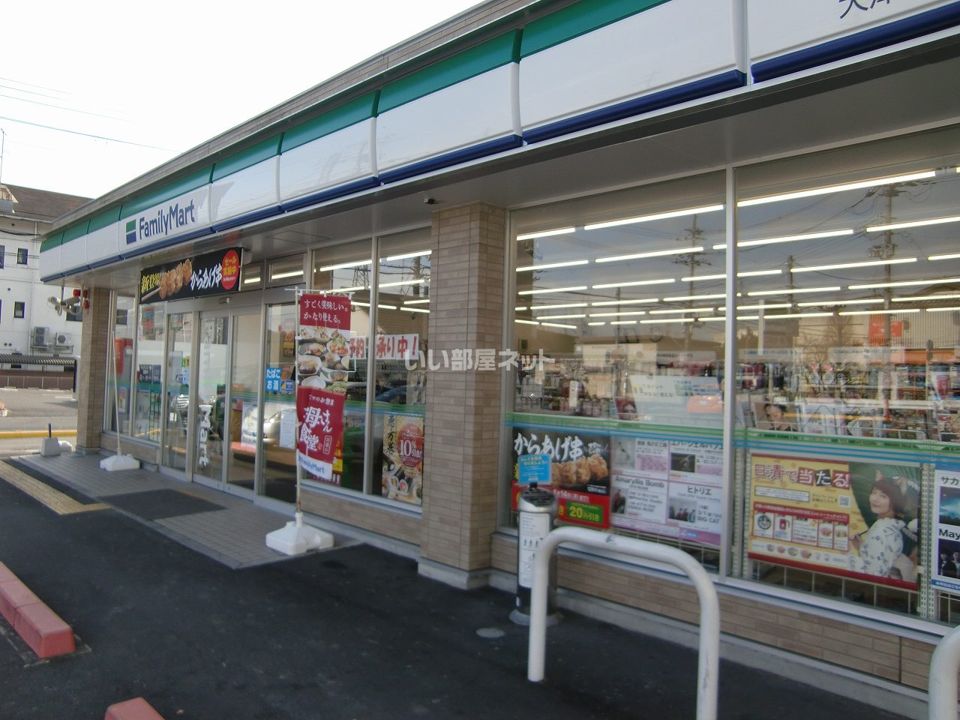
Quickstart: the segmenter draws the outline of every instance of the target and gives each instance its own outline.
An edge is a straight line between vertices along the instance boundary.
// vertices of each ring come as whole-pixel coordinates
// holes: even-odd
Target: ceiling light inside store
[[[770,270],[761,270],[740,272],[736,273],[738,278],[749,277],[772,276],[783,274],[781,269],[772,269]],[[683,277],[679,278],[681,282],[694,282],[708,280],[726,280],[726,273],[721,274]]]
[[[768,314],[764,316],[764,320],[790,319],[801,318],[830,317],[834,317],[832,312],[805,312],[803,313]]]
[[[784,309],[788,309],[793,307],[793,303],[759,303],[761,304],[747,305],[738,305],[736,310],[748,310],[752,309],[755,310]],[[721,312],[726,312],[726,306],[720,306],[715,309]]]
[[[939,312],[956,311],[960,311],[960,306],[954,306],[950,307],[930,308],[926,308],[926,312]]]
[[[884,185],[889,185],[933,178],[936,172],[932,170],[925,170],[908,174],[884,177],[842,184],[821,187],[775,195],[752,198],[739,201],[737,207],[747,207],[769,203],[817,196],[842,192],[852,190],[869,188]]]
[[[590,326],[604,326],[608,323],[602,321],[600,322],[588,322],[587,325]]]
[[[948,253],[950,254],[934,255],[928,256],[928,261],[935,261],[955,259],[960,258],[960,253]]]
[[[520,319],[515,319],[514,322],[522,324],[533,325],[539,325],[540,323],[535,321]]]
[[[592,307],[625,305],[644,304],[654,303],[658,302],[658,298],[654,297],[655,298],[632,299],[628,300],[619,300],[599,301],[591,303]]]
[[[727,318],[725,317],[704,317],[699,319],[702,322],[725,322]],[[737,321],[744,320],[757,320],[761,317],[758,315],[746,315],[744,316],[737,316]]]
[[[336,294],[353,292],[365,290],[368,288],[365,286],[356,286],[354,287],[338,288],[320,291],[321,294]]]
[[[396,287],[408,285],[416,285],[425,284],[426,280],[422,278],[417,279],[397,281],[388,283],[380,283],[379,288]]]
[[[850,236],[854,234],[854,229],[841,229],[835,230],[784,236],[770,238],[741,241],[737,243],[737,247],[740,248],[801,241],[846,236]],[[713,250],[727,250],[727,244],[713,245]]]
[[[573,227],[566,227],[557,229],[545,231],[522,234],[517,236],[516,240],[519,241],[552,237],[556,236],[573,234],[577,228]]]
[[[550,309],[563,309],[587,307],[589,303],[583,302],[579,303],[572,303],[556,304],[532,306],[530,309],[534,312],[538,312]],[[522,309],[518,307],[517,310]]]
[[[706,312],[710,313],[714,312],[713,307],[700,307],[698,308],[670,309],[653,310],[649,311],[649,315],[662,314],[672,314],[695,313],[699,313]]]
[[[586,314],[565,314],[561,315],[554,315],[538,316],[537,319],[541,321],[549,320],[568,319],[581,319],[586,318]]]
[[[880,266],[900,264],[907,264],[917,262],[918,258],[914,257],[908,258],[888,259],[882,260],[855,262],[791,268],[791,273],[818,272],[832,270]]]
[[[660,318],[658,319],[651,319],[639,321],[642,324],[658,324],[662,323],[667,324],[673,324],[692,323],[698,320],[695,318]]]
[[[627,225],[701,214],[721,211],[725,208],[723,204],[716,204],[704,206],[671,211],[604,222],[586,225],[584,229],[588,231],[597,230]]]
[[[590,262],[586,259],[582,259],[580,260],[568,261],[521,267],[516,268],[516,272],[526,272],[540,270],[552,269],[586,265]]]
[[[243,281],[244,285],[252,284],[261,282],[260,274],[252,277],[245,277]]]
[[[931,294],[933,295],[928,295],[908,297],[891,298],[892,302],[897,303],[921,301],[928,301],[949,300],[960,299],[960,294]]]
[[[866,232],[879,232],[896,230],[960,222],[960,216],[947,217],[923,220],[872,226],[866,228]]]
[[[399,308],[397,306],[386,304],[378,304],[377,307],[379,309],[392,310],[396,310]],[[363,302],[357,301],[352,301],[353,305],[364,307],[370,307],[370,303]]]
[[[412,305],[427,304],[431,301],[428,297],[423,299],[409,300],[404,301],[403,305]]]
[[[417,313],[421,313],[428,314],[431,312],[427,309],[414,307],[403,306],[402,310]]]
[[[821,300],[796,303],[798,307],[827,307],[851,305],[881,304],[885,301],[881,298],[874,298],[870,299],[836,300]]]
[[[590,313],[590,317],[618,317],[639,316],[646,315],[647,311],[622,311],[618,312]]]
[[[340,269],[344,269],[373,264],[369,258],[364,260],[352,261],[332,265],[322,266],[319,269],[320,272],[325,272]]]
[[[635,324],[639,321],[635,320],[619,320],[617,321],[610,321],[609,325],[622,325]]]
[[[598,263],[616,262],[640,259],[698,253],[704,250],[703,246],[693,246],[695,247],[667,249],[634,254],[596,258],[593,262]]]
[[[573,292],[586,290],[588,286],[570,286],[572,287],[548,288],[529,290],[519,291],[517,295],[529,295],[544,294],[568,292]]]
[[[747,295],[751,297],[765,296],[787,294],[800,294],[826,292],[834,292],[842,290],[840,286],[828,286],[826,287],[802,288],[785,288],[772,290],[754,291],[748,292]]]
[[[873,310],[847,311],[843,311],[839,312],[839,315],[844,316],[867,315],[893,315],[900,314],[917,313],[922,310],[919,308],[897,308],[899,309],[885,310],[881,310],[877,309]]]
[[[554,327],[568,329],[577,329],[576,325],[565,324],[548,322],[541,322],[540,324],[543,326]]]
[[[960,283],[960,277],[950,277],[952,278],[926,279],[907,281],[900,281],[852,285],[848,286],[849,290],[872,289],[894,287],[904,287],[941,284],[956,283]]]
[[[433,252],[430,250],[423,250],[421,251],[417,251],[404,254],[395,255],[384,258],[382,260],[387,262],[420,257],[430,256]]]
[[[627,287],[632,287],[656,285],[671,284],[675,282],[675,278],[666,278],[662,279],[624,282],[618,283],[612,283],[592,285],[590,289],[603,289]]]
[[[274,280],[284,279],[303,276],[304,272],[302,269],[299,270],[282,272],[273,274],[272,273],[270,277],[271,281]]]
[[[683,296],[671,296],[662,298],[663,302],[676,302],[691,301],[715,299],[727,297],[725,293],[714,293],[712,294],[691,295]]]

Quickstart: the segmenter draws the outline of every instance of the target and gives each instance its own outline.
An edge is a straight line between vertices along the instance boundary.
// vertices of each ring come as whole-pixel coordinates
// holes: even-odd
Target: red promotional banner
[[[344,395],[317,388],[301,387],[297,391],[297,415],[299,423],[299,430],[297,439],[298,461],[304,471],[315,478],[328,481],[333,480],[333,469],[337,445],[343,440]]]
[[[307,294],[302,294],[299,301],[299,322],[300,326],[320,327],[339,330],[350,330],[351,318],[351,299],[345,295]]]

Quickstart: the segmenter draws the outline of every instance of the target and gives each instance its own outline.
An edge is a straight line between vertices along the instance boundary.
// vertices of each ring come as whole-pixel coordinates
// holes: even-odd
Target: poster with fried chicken
[[[140,305],[152,303],[236,292],[240,289],[240,275],[242,263],[242,248],[231,248],[149,268],[141,272],[139,290]]]
[[[515,510],[518,495],[524,487],[534,482],[554,492],[558,500],[557,521],[599,528],[609,527],[610,496],[609,436],[584,433],[577,429],[558,430],[516,427],[513,433],[514,486],[513,505]]]
[[[635,438],[614,437],[612,452],[612,481],[611,518],[615,527],[719,547],[721,525],[722,449],[720,444]]]

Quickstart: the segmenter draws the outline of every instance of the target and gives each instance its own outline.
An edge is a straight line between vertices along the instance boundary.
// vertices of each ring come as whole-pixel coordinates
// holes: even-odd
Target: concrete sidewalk
[[[696,653],[686,648],[570,614],[548,632],[547,681],[537,686],[526,681],[527,630],[507,621],[513,597],[495,590],[459,591],[420,577],[414,561],[361,544],[293,559],[234,567],[178,542],[135,513],[106,510],[59,516],[9,484],[0,482],[0,559],[75,629],[83,651],[49,663],[32,662],[6,628],[0,641],[0,717],[5,720],[100,719],[109,704],[141,694],[167,718],[282,720],[289,718],[550,718],[557,720],[695,717]],[[731,662],[721,662],[719,717],[728,720],[826,720],[890,720],[901,716]]]

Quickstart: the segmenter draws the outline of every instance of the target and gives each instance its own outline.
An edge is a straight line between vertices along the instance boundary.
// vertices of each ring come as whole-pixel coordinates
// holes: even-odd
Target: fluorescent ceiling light
[[[533,325],[539,325],[539,323],[535,321],[520,319],[515,319],[514,322],[522,324]]]
[[[574,227],[566,227],[557,229],[523,234],[517,236],[516,240],[519,241],[542,238],[552,237],[562,235],[572,234],[576,231]]]
[[[326,290],[322,290],[320,294],[335,294],[352,292],[365,290],[368,288],[365,286],[356,286],[354,287],[338,288]]]
[[[736,244],[738,248],[758,246],[825,238],[845,236],[850,236],[854,234],[854,229],[840,229],[835,230],[812,233],[783,236],[770,238],[741,241]],[[713,245],[713,250],[727,250],[727,244]]]
[[[378,304],[377,307],[379,309],[392,310],[396,310],[399,308],[397,306],[386,304]],[[370,303],[363,302],[357,301],[352,301],[353,305],[365,307],[370,307]],[[406,308],[409,310],[415,310],[410,308]]]
[[[956,311],[960,311],[960,306],[954,306],[950,307],[930,308],[925,309],[928,312],[939,312]]]
[[[724,209],[724,205],[720,204],[684,209],[628,218],[617,220],[586,225],[584,229],[589,231],[631,224],[641,223],[686,216],[721,211]]]
[[[586,314],[565,314],[561,315],[556,315],[538,316],[537,319],[541,321],[547,320],[568,319],[581,319],[586,318]]]
[[[841,290],[841,286],[829,286],[827,287],[803,288],[802,289],[792,288],[786,288],[773,290],[753,291],[746,294],[751,297],[790,294],[800,294],[824,292],[832,292]]]
[[[898,303],[920,301],[931,301],[960,299],[960,294],[932,294],[934,295],[929,295],[909,297],[891,298],[892,302]]]
[[[244,285],[250,284],[257,283],[261,282],[261,278],[260,275],[252,277],[245,277],[243,281]]]
[[[554,327],[568,329],[577,329],[577,325],[562,324],[560,323],[544,322],[539,323],[543,326]]]
[[[550,309],[562,309],[586,307],[589,305],[585,302],[579,303],[568,303],[532,306],[530,309],[534,312],[544,311]],[[516,308],[519,310],[522,308]]]
[[[727,318],[718,316],[716,317],[708,317],[700,318],[700,322],[725,322]],[[745,315],[743,316],[738,316],[735,318],[739,321],[740,320],[758,320],[760,316],[756,315]]]
[[[853,285],[847,287],[851,290],[870,289],[894,287],[902,287],[943,284],[952,283],[960,283],[960,277],[950,277],[952,278],[927,279],[908,281],[898,281],[881,283],[877,283]]]
[[[697,319],[693,318],[661,318],[659,319],[653,319],[638,321],[642,324],[659,324],[661,323],[668,324],[694,323]]]
[[[671,278],[637,281],[592,285],[590,289],[602,289],[626,287],[648,286],[653,285],[671,284],[675,282],[675,279]]]
[[[422,308],[405,306],[402,309],[402,310],[411,312],[429,314],[430,310]]]
[[[752,310],[786,309],[790,308],[794,305],[791,303],[759,303],[761,304],[747,305],[738,305],[737,310],[745,310],[754,309]],[[715,309],[722,312],[726,312],[726,306],[720,306]]]
[[[772,276],[782,274],[782,270],[778,269],[773,269],[769,270],[761,270],[740,272],[736,273],[738,278],[747,277]],[[679,278],[681,282],[693,282],[709,280],[726,280],[726,273],[719,274],[683,277]]]
[[[421,277],[420,279],[406,280],[399,281],[387,283],[380,283],[379,288],[396,287],[408,285],[418,285],[423,284],[427,281]]]
[[[687,313],[714,312],[713,307],[701,307],[699,308],[669,309],[655,310],[648,311],[652,315],[659,314],[680,314]]]
[[[930,170],[901,175],[877,178],[861,181],[835,185],[769,196],[746,199],[738,202],[738,207],[747,207],[756,205],[835,193],[858,189],[874,187],[880,185],[887,185],[931,178],[935,177],[935,171]]]
[[[587,286],[570,286],[572,287],[550,288],[546,288],[540,289],[519,291],[517,295],[530,295],[569,292],[581,291],[587,289]]]
[[[694,246],[687,248],[678,248],[647,252],[634,254],[596,258],[593,262],[598,263],[618,262],[639,259],[688,254],[701,252],[704,250],[703,246]]]
[[[805,312],[803,313],[795,313],[777,314],[765,315],[764,320],[803,318],[824,317],[833,317],[833,312]]]
[[[332,265],[322,266],[319,269],[320,272],[332,271],[333,270],[357,267],[372,264],[371,259],[364,259],[366,260],[351,261]]]
[[[588,322],[587,325],[590,326],[604,326],[608,323],[602,321],[600,322]]]
[[[612,312],[590,313],[590,317],[615,317],[620,316],[624,317],[631,316],[639,316],[646,315],[647,311],[622,311],[620,312]]]
[[[816,272],[832,270],[891,265],[900,264],[905,264],[917,262],[917,257],[910,258],[888,259],[882,260],[844,263],[823,265],[819,266],[799,267],[791,268],[792,273]]]
[[[873,310],[851,311],[842,311],[838,314],[842,316],[855,315],[876,315],[899,314],[915,313],[920,312],[921,308],[902,308],[904,309],[884,310]]]
[[[638,320],[620,320],[616,321],[610,321],[609,325],[621,325],[636,324]]]
[[[720,274],[707,275],[697,276],[693,276],[681,277],[680,280],[682,282],[692,282],[712,280],[716,280],[725,279],[727,274],[722,273]]]
[[[527,266],[517,268],[515,272],[524,272],[540,270],[560,268],[567,267],[580,266],[589,264],[589,260],[585,259],[569,261]]]
[[[835,300],[813,301],[796,303],[798,307],[830,307],[835,306],[858,305],[881,304],[885,301],[881,298],[876,298],[872,299]]]
[[[618,300],[600,301],[591,303],[592,307],[607,306],[627,305],[657,303],[659,298],[652,298],[637,299],[623,300]]]
[[[411,305],[428,304],[430,301],[429,297],[425,299],[407,300],[402,304],[407,305]]]
[[[428,256],[432,254],[432,250],[425,250],[390,256],[382,259],[382,261],[393,261]]]
[[[950,254],[934,255],[928,256],[927,260],[932,261],[947,260],[960,258],[960,253],[948,253]]]
[[[914,221],[896,223],[883,225],[869,226],[866,229],[867,232],[878,232],[920,227],[951,223],[960,222],[960,216],[947,217]]]
[[[295,277],[303,276],[304,272],[301,268],[300,270],[281,272],[282,273],[271,274],[270,278],[273,280],[283,279]]]
[[[677,302],[714,299],[727,297],[725,293],[715,293],[711,294],[706,294],[682,296],[671,296],[662,298],[663,302]]]

